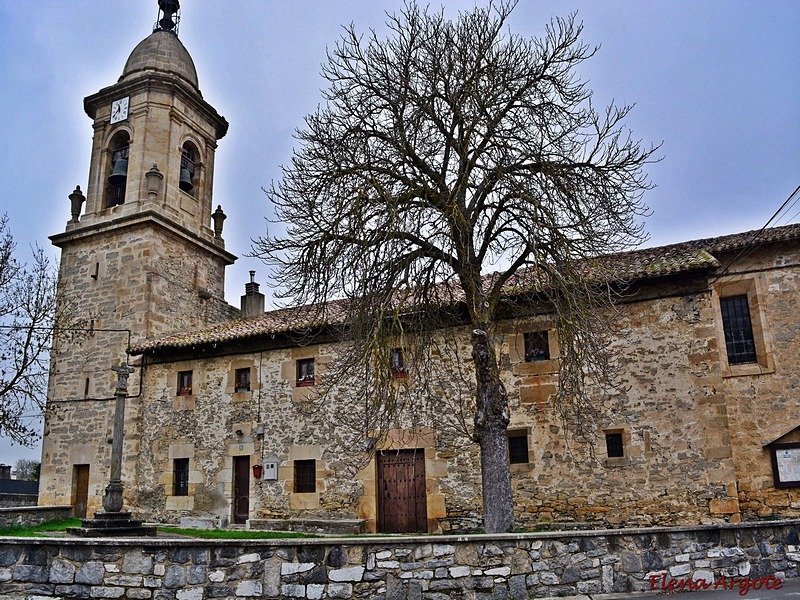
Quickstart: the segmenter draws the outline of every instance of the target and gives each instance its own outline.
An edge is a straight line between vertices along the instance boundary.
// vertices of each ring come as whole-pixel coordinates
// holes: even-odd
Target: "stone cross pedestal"
[[[131,512],[122,512],[123,504],[123,486],[121,479],[125,400],[127,393],[127,378],[134,370],[124,363],[118,367],[111,367],[118,374],[118,381],[115,393],[116,398],[109,483],[106,488],[103,503],[104,512],[95,513],[95,519],[82,519],[83,526],[79,528],[68,528],[68,533],[84,537],[133,536],[149,536],[157,534],[155,527],[142,527],[142,522],[131,518]]]

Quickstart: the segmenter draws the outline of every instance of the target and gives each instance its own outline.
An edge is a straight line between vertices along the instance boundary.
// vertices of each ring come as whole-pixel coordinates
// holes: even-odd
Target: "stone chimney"
[[[255,282],[255,271],[250,270],[250,282],[245,285],[245,295],[241,296],[241,308],[242,316],[249,318],[257,317],[263,315],[265,311],[265,295],[259,292],[259,284]]]

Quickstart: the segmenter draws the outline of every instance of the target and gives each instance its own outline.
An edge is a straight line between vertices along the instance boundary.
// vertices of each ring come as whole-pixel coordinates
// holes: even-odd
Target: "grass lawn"
[[[50,532],[63,532],[69,527],[80,527],[82,523],[80,519],[74,518],[51,521],[32,526],[14,526],[7,528],[0,528],[0,536],[29,537],[37,537],[46,536]]]
[[[181,535],[207,539],[275,539],[298,538],[313,538],[320,537],[315,535],[295,532],[239,530],[211,529],[201,529],[170,527],[157,527],[160,533]]]

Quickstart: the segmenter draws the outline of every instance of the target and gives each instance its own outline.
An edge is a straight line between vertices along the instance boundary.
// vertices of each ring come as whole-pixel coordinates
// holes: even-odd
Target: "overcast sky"
[[[637,139],[662,144],[663,160],[648,170],[657,188],[644,196],[653,213],[647,222],[651,246],[760,228],[800,182],[800,11],[795,0],[746,1],[728,0],[616,0],[521,0],[510,20],[511,31],[526,36],[540,35],[551,17],[577,11],[585,26],[584,41],[602,48],[579,72],[595,92],[595,104],[636,103],[627,122]],[[183,0],[179,34],[196,65],[203,95],[230,123],[229,134],[219,142],[215,164],[214,204],[221,204],[228,216],[223,234],[228,249],[241,257],[227,273],[227,301],[238,306],[249,268],[257,270],[257,282],[266,283],[265,267],[245,256],[252,238],[264,233],[268,205],[260,188],[278,176],[293,147],[293,132],[320,101],[320,65],[346,23],[354,22],[359,30],[384,30],[385,11],[398,11],[403,2],[366,0],[239,0]],[[157,16],[157,0],[0,0],[0,213],[5,213],[22,252],[36,242],[54,252],[46,237],[63,231],[70,216],[68,195],[77,184],[86,189],[92,131],[82,98],[116,82],[133,47],[150,33]],[[40,449],[23,450],[0,438],[0,463],[12,464],[20,457],[39,459]],[[474,1],[445,1],[448,16],[476,6]],[[799,204],[780,223],[798,221]]]

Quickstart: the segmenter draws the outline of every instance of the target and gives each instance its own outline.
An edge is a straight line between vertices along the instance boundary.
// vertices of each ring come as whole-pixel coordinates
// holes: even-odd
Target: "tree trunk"
[[[483,503],[484,528],[487,533],[500,533],[510,531],[514,522],[513,503],[508,456],[507,431],[509,420],[508,397],[504,386],[500,379],[494,345],[484,329],[474,329],[472,339],[477,385],[476,398],[475,437],[481,448],[482,491]]]

